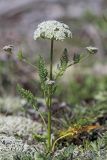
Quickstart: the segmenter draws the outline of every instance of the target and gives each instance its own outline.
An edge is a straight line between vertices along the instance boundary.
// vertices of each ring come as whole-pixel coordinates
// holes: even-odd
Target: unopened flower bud
[[[98,50],[98,48],[90,46],[85,48],[88,50],[87,51],[91,54],[96,54]]]
[[[3,47],[3,49],[5,52],[12,53],[13,47],[13,45],[7,45]]]

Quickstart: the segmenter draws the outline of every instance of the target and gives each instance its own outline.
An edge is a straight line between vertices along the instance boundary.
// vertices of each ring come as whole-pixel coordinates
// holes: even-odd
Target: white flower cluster
[[[67,38],[72,38],[72,33],[69,28],[69,26],[63,23],[61,23],[57,21],[53,20],[54,21],[45,21],[39,24],[37,28],[34,33],[34,40],[38,39],[39,38],[50,39],[59,40],[63,40]]]
[[[0,160],[5,160],[3,159],[8,160],[6,159],[10,160],[14,160],[14,156],[18,156],[20,155],[22,159],[25,154],[27,158],[27,156],[31,156],[33,159],[33,156],[35,152],[35,150],[33,146],[30,146],[25,143],[24,144],[22,140],[15,139],[17,138],[10,136],[12,137],[9,137],[5,135],[0,135]]]
[[[32,142],[32,136],[35,132],[36,133],[40,132],[42,127],[41,124],[38,123],[33,121],[30,119],[24,117],[18,116],[20,117],[16,116],[6,116],[8,117],[0,115],[0,134],[4,133],[5,134],[10,136],[14,136],[16,135],[23,138],[24,139],[31,140]]]

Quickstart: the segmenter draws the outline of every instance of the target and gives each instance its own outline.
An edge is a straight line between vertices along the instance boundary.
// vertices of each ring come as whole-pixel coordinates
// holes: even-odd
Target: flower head
[[[3,49],[5,52],[12,53],[13,47],[13,45],[6,45],[8,46],[4,46]]]
[[[96,54],[98,50],[98,48],[90,46],[85,48],[88,50],[87,51],[91,54]]]
[[[53,20],[54,21],[45,21],[39,24],[37,28],[34,33],[34,40],[38,39],[39,38],[49,39],[60,40],[64,40],[66,38],[72,38],[72,33],[69,28],[69,26],[63,23]]]

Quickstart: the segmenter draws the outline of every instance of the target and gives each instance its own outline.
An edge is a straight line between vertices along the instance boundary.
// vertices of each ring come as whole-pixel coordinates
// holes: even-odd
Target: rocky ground
[[[63,138],[55,145],[54,152],[50,156],[45,154],[43,144],[38,142],[34,137],[35,134],[41,134],[45,133],[45,129],[40,120],[37,113],[27,104],[25,100],[21,99],[18,97],[5,97],[0,99],[0,156],[0,160],[30,160],[39,160],[37,159],[44,160],[63,160],[67,159],[68,160],[72,157],[73,160],[101,160],[105,159],[107,156],[106,150],[107,126],[106,103],[106,94],[101,95],[101,91],[100,94],[94,97],[88,101],[84,99],[84,104],[82,100],[80,104],[72,106],[73,105],[67,105],[64,101],[62,104],[55,100],[53,102],[53,108],[52,113],[53,115],[52,122],[54,134],[55,139],[58,138],[59,134],[65,134],[68,132],[67,128],[69,127],[69,132],[72,132],[72,136]],[[38,104],[41,111],[46,113],[46,108],[43,100],[38,98]]]

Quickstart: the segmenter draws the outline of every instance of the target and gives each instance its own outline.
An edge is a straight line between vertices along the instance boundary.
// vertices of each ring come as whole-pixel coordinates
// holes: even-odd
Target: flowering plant
[[[53,72],[53,59],[54,45],[54,41],[58,41],[58,40],[62,41],[66,39],[67,38],[72,38],[72,33],[70,30],[69,26],[63,23],[61,23],[57,21],[47,21],[40,23],[34,33],[34,40],[36,40],[39,38],[45,39],[49,39],[51,41],[50,56],[50,69],[48,72],[44,58],[41,56],[39,56],[38,67],[37,65],[40,79],[41,87],[44,97],[48,111],[48,124],[46,124],[45,120],[41,112],[39,112],[45,126],[47,130],[47,134],[46,138],[45,136],[36,135],[34,136],[40,140],[46,141],[47,151],[50,152],[51,152],[53,143],[52,144],[51,132],[52,134],[51,127],[51,119],[52,115],[51,111],[52,107],[52,98],[55,92],[57,87],[56,82],[64,73],[68,67],[69,67],[80,62],[82,58],[83,60],[84,58],[84,56],[79,54],[74,54],[74,56],[72,62],[70,62],[68,56],[68,52],[66,48],[64,50],[59,63],[57,67],[57,70],[54,75]],[[37,101],[35,97],[31,92],[24,89],[19,86],[18,85],[18,89],[21,95],[25,98],[26,98],[29,103],[38,111],[39,111],[39,109],[37,105]],[[96,53],[97,52],[97,48],[93,47],[87,47],[88,55],[88,56]],[[24,57],[21,51],[20,51],[18,55],[19,59],[24,61],[30,64],[28,60]],[[32,64],[31,64],[32,66],[34,65]]]

